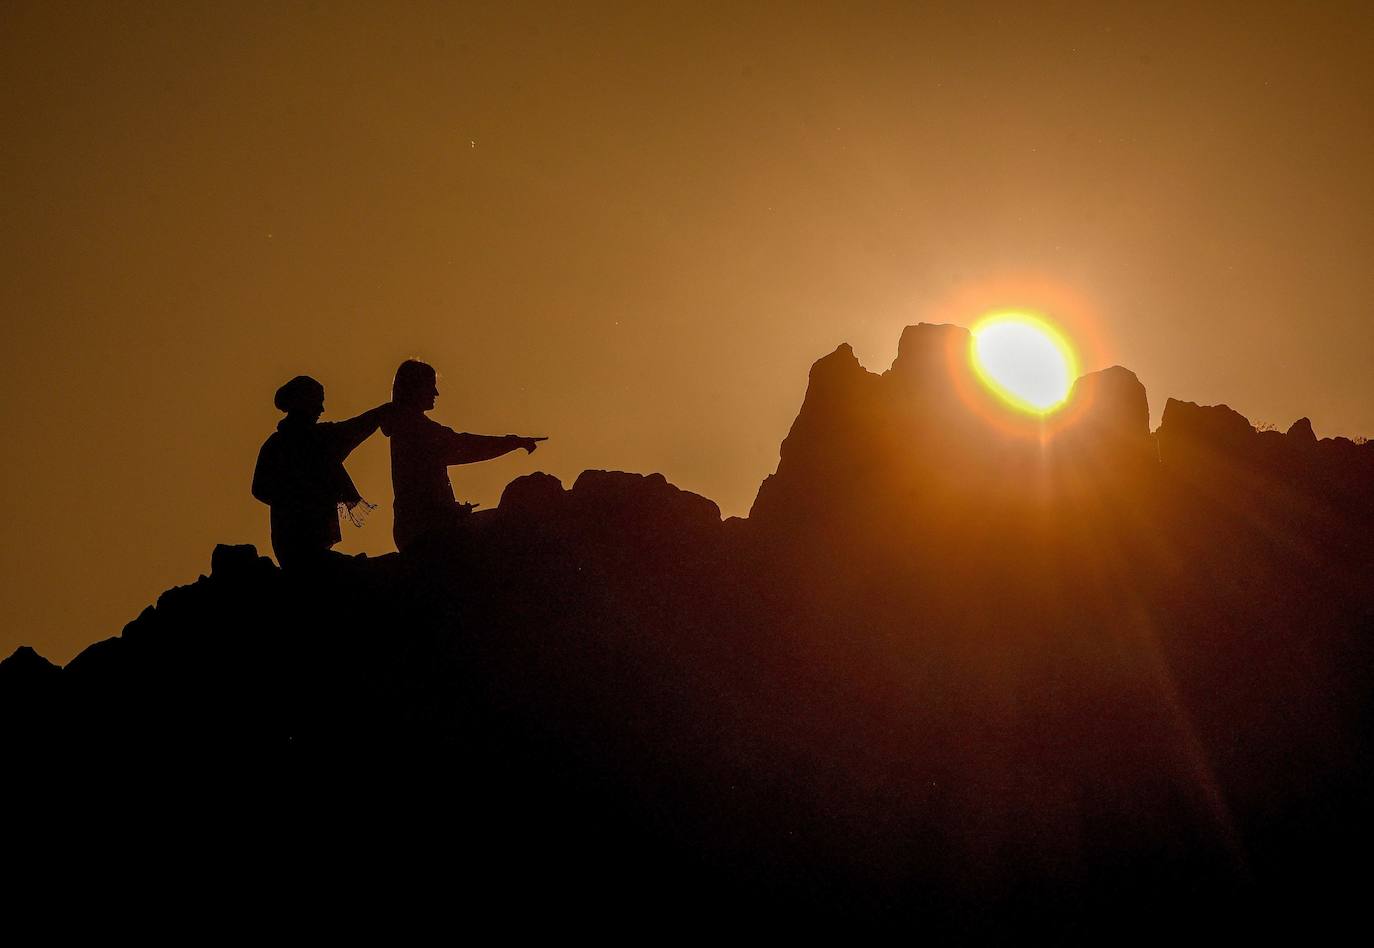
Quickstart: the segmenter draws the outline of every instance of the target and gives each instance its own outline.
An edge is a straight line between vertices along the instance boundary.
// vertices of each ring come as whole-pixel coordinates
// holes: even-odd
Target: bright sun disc
[[[1007,312],[991,315],[980,321],[972,331],[971,357],[974,369],[987,386],[1012,407],[1039,415],[1047,414],[1064,405],[1077,374],[1076,358],[1068,342],[1058,330],[1042,318],[1024,313]]]

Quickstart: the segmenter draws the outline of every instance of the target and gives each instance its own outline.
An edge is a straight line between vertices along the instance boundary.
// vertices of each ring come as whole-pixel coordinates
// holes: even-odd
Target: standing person
[[[390,408],[389,402],[346,421],[318,423],[324,408],[324,387],[309,376],[297,376],[276,390],[274,405],[286,414],[260,449],[252,484],[252,496],[270,506],[271,536],[274,553],[283,569],[323,560],[331,547],[341,540],[340,515],[350,516],[357,524],[371,507],[362,499],[343,465],[344,459],[377,429]]]
[[[408,359],[398,367],[393,386],[393,411],[383,424],[383,431],[390,439],[392,478],[395,497],[393,534],[398,550],[404,551],[425,535],[454,529],[470,507],[457,504],[446,467],[492,459],[522,447],[531,454],[543,437],[489,436],[457,432],[425,416],[434,406],[438,393],[436,372],[428,363]]]

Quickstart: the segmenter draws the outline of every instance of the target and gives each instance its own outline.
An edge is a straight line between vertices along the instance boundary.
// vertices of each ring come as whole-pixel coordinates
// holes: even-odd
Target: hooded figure
[[[390,438],[392,476],[395,499],[393,535],[398,549],[403,551],[427,534],[454,529],[471,506],[457,504],[448,474],[447,466],[490,460],[522,447],[531,454],[541,439],[514,435],[490,436],[457,432],[425,416],[425,412],[433,408],[438,395],[436,371],[426,363],[408,359],[398,368],[393,385],[393,410],[382,425],[384,434]]]
[[[285,568],[320,559],[340,540],[340,505],[351,514],[356,509],[369,509],[343,466],[344,459],[377,429],[390,404],[380,406],[347,421],[318,423],[324,407],[324,386],[308,376],[298,376],[279,388],[273,404],[286,414],[260,450],[252,484],[252,496],[270,506],[272,546],[280,565]]]

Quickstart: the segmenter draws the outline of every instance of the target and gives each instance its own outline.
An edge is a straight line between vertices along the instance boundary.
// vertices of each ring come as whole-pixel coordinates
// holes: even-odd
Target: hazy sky
[[[493,505],[510,478],[540,468],[570,481],[585,467],[654,471],[743,515],[800,403],[810,362],[847,340],[872,371],[888,368],[903,325],[925,320],[968,322],[991,305],[1072,309],[1094,338],[1084,370],[1125,363],[1147,384],[1156,423],[1167,396],[1230,406],[1280,428],[1309,414],[1319,435],[1374,433],[1374,15],[1368,5],[1028,4],[508,4],[28,4],[0,4],[0,311],[4,317],[3,427],[0,655],[26,642],[57,662],[116,632],[166,587],[195,580],[216,541],[268,544],[267,510],[247,493],[257,449],[278,420],[271,393],[293,374],[312,374],[327,386],[326,418],[343,418],[386,399],[397,362],[418,355],[441,369],[437,419],[463,431],[550,435],[540,452],[453,471],[459,496]],[[348,465],[363,495],[385,505],[362,532],[348,528],[343,550],[391,550],[386,442],[378,435]]]

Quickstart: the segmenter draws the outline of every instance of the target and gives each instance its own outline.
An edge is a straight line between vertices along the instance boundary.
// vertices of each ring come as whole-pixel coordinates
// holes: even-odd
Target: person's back
[[[329,463],[328,438],[315,430],[324,426],[294,420],[288,415],[264,444],[260,452],[254,480],[254,496],[269,504],[272,542],[278,561],[283,565],[299,560],[307,551],[327,549],[341,540],[335,497],[339,494],[338,485],[331,483],[334,465]]]
[[[273,403],[287,414],[260,450],[252,484],[253,497],[269,505],[273,550],[283,567],[318,559],[341,540],[338,504],[351,508],[363,502],[342,464],[352,450],[376,430],[388,406],[381,406],[348,421],[320,423],[316,420],[323,411],[324,388],[310,377],[300,376],[280,388]]]
[[[398,549],[403,551],[427,534],[455,530],[467,508],[457,504],[447,470],[450,465],[470,463],[496,458],[520,447],[532,452],[538,439],[512,435],[488,436],[457,432],[426,417],[425,412],[433,408],[438,394],[437,377],[432,367],[411,359],[399,366],[393,388],[394,411],[382,427],[389,439],[394,496],[394,518],[393,535]]]

